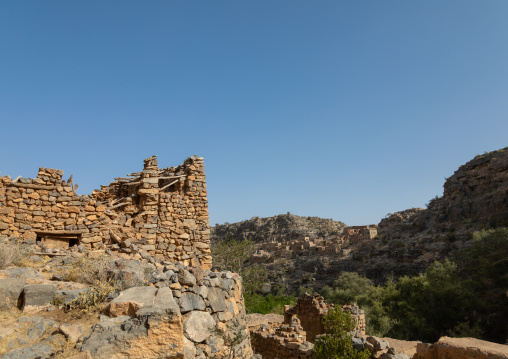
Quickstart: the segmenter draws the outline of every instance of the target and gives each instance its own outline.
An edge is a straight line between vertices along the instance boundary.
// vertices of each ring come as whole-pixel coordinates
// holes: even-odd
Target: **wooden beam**
[[[112,230],[113,229],[109,229],[110,235],[113,240],[119,244],[122,242],[120,237],[117,236]]]
[[[179,180],[179,179],[176,180],[162,187],[160,190],[161,191],[165,190],[165,189],[174,184],[180,181]]]
[[[66,256],[69,254],[63,253],[48,253],[38,252],[34,252],[35,255],[39,255],[54,256]]]
[[[87,230],[60,230],[48,231],[44,231],[34,230],[35,233],[39,235],[67,235],[80,234],[89,233],[89,231]]]
[[[128,202],[124,203],[122,203],[106,208],[109,210],[123,206],[127,205],[128,204],[130,203]]]
[[[159,179],[172,179],[186,177],[185,175],[180,175],[176,176],[171,176],[163,177],[159,177]]]
[[[58,187],[57,186],[51,185],[38,185],[32,184],[14,183],[9,183],[8,186],[12,186],[17,187],[34,189],[45,190],[54,190]]]

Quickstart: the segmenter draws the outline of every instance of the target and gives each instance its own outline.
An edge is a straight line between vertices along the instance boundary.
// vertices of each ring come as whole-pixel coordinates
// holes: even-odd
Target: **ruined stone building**
[[[206,269],[211,268],[210,233],[206,183],[203,159],[196,156],[189,157],[179,166],[159,169],[157,156],[145,159],[143,170],[119,178],[89,195],[78,195],[71,176],[66,182],[62,180],[63,170],[40,168],[37,177],[33,179],[0,176],[0,237],[18,237],[23,240],[39,241],[49,247],[64,248],[77,244],[82,244],[91,249],[106,248],[123,255],[148,255],[154,258]]]
[[[312,351],[316,338],[326,332],[323,319],[328,311],[334,305],[326,304],[323,298],[316,293],[312,295],[305,293],[298,300],[294,307],[287,305],[284,308],[284,322],[270,326],[264,325],[252,328],[252,338],[251,342],[255,352],[261,354],[264,359],[299,358],[312,358]],[[355,321],[356,325],[354,329],[350,334],[354,336],[364,336],[366,324],[364,311],[354,304],[341,306],[342,311],[348,311]]]
[[[343,234],[344,240],[348,240],[351,243],[355,243],[366,240],[374,239],[377,235],[377,225],[373,224],[375,225],[357,226],[345,227]]]

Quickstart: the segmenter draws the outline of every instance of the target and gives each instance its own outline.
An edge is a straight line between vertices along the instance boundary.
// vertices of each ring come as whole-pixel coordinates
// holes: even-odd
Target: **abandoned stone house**
[[[39,241],[48,247],[61,248],[82,244],[91,249],[106,248],[119,253],[133,256],[145,252],[155,258],[207,269],[211,268],[210,233],[206,183],[203,158],[195,156],[189,157],[179,166],[159,169],[157,156],[145,159],[143,170],[119,178],[89,195],[77,195],[72,178],[63,182],[63,171],[41,167],[35,179],[0,176],[0,237],[18,237],[24,240]]]
[[[354,226],[346,227],[343,232],[343,236],[345,241],[349,241],[351,243],[355,243],[366,240],[374,239],[377,235],[377,225],[373,224],[374,225],[358,226]]]

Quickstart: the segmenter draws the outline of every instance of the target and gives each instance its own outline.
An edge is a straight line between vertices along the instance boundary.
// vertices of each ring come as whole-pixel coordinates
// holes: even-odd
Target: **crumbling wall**
[[[92,249],[106,248],[123,256],[150,258],[175,262],[194,267],[211,268],[210,233],[206,184],[203,159],[196,156],[189,157],[178,167],[159,169],[157,156],[146,158],[142,171],[117,178],[109,186],[103,186],[89,195],[76,195],[72,177],[67,181],[62,180],[63,170],[40,168],[36,179],[17,178],[13,180],[8,176],[0,177],[0,236],[16,237],[31,241],[40,240],[50,246],[59,246],[62,242],[70,244],[76,242]]]
[[[276,328],[266,326],[262,326],[258,328],[252,328],[252,347],[257,354],[261,354],[263,359],[288,358],[312,358],[312,352],[314,340],[317,336],[325,333],[325,328],[322,321],[328,311],[334,305],[328,305],[320,295],[316,293],[312,295],[306,293],[298,299],[295,307],[285,306],[284,313],[284,323]],[[365,330],[366,324],[364,311],[354,304],[341,306],[343,311],[349,311],[356,323],[356,327],[350,334],[354,336],[360,336],[365,335]]]

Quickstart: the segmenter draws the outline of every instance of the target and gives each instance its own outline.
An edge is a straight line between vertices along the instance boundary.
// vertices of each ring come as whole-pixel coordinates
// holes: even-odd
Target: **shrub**
[[[87,256],[81,257],[72,263],[72,267],[65,277],[65,281],[71,281],[93,285],[97,282],[106,282],[110,280],[108,273],[108,266],[109,258],[105,254],[93,259]]]
[[[17,239],[11,241],[7,241],[0,243],[0,269],[3,269],[7,267],[12,264],[16,264],[18,263],[31,254],[32,250],[31,246],[21,244]]]
[[[93,311],[100,308],[101,304],[103,304],[108,298],[115,290],[115,288],[110,281],[103,282],[97,281],[90,290],[85,292],[81,292],[78,297],[69,304],[69,309],[81,309],[86,312]]]
[[[244,296],[245,301],[245,305],[248,313],[255,313],[268,314],[270,313],[283,314],[284,305],[296,305],[296,298],[293,296],[276,296],[269,294],[265,296],[259,294],[253,293],[255,294],[246,293]]]
[[[345,358],[352,359],[366,359],[370,357],[370,352],[366,350],[359,352],[353,347],[349,332],[355,329],[356,324],[350,313],[346,311],[344,312],[340,307],[330,309],[323,319],[323,323],[326,329],[326,335],[318,336],[314,344],[313,355],[314,359],[341,359]]]

